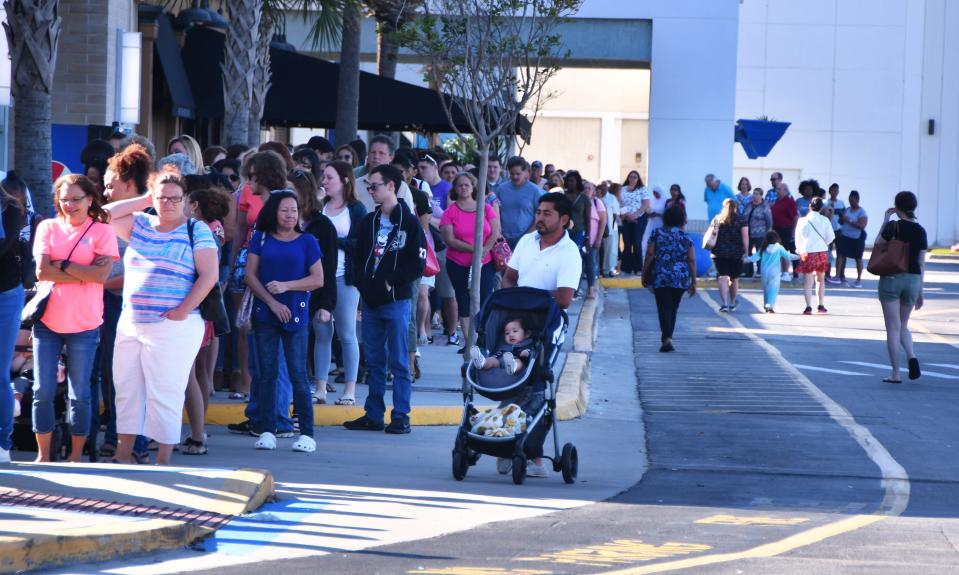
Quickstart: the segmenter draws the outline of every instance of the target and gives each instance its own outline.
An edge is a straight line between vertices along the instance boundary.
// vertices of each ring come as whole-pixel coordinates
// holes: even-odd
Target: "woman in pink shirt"
[[[448,206],[441,219],[440,229],[448,248],[446,252],[446,268],[455,293],[459,314],[459,320],[464,336],[468,335],[470,327],[470,319],[475,311],[470,309],[470,268],[474,251],[476,220],[478,206],[477,197],[477,182],[475,177],[467,173],[460,173],[454,180],[450,189]],[[494,208],[484,202],[483,207],[484,211],[483,222],[479,303],[480,307],[495,287],[495,268],[490,251],[501,234],[501,227]]]
[[[55,425],[54,402],[57,386],[57,374],[61,350],[65,347],[70,400],[68,409],[72,438],[71,461],[79,462],[90,427],[91,414],[90,397],[90,379],[99,339],[99,328],[103,321],[103,284],[119,255],[116,235],[108,224],[109,216],[102,208],[94,183],[84,176],[74,174],[60,177],[54,184],[54,195],[57,217],[42,221],[37,228],[34,248],[38,281],[54,282],[44,314],[33,327],[33,348],[35,367],[32,412],[38,450],[37,462],[51,461],[51,438]]]

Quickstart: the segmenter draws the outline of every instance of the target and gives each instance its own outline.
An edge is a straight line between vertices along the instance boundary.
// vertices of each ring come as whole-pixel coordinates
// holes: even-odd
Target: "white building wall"
[[[824,187],[833,182],[840,183],[843,198],[853,189],[858,189],[870,218],[869,237],[876,236],[885,209],[899,190],[916,191],[920,202],[919,216],[933,242],[943,245],[956,241],[959,208],[956,201],[957,159],[959,155],[959,39],[946,31],[959,29],[959,4],[950,0],[743,0],[740,7],[736,118],[766,117],[793,123],[788,132],[767,158],[749,161],[738,145],[734,150],[735,176],[745,175],[768,188],[768,173],[779,170],[794,189],[800,179],[817,178]],[[927,135],[928,119],[936,120],[936,134]]]
[[[702,201],[703,175],[712,172],[726,182],[732,178],[732,147],[736,90],[736,56],[738,34],[739,0],[645,0],[641,2],[624,2],[620,0],[586,0],[577,16],[587,18],[635,18],[652,20],[651,83],[649,113],[648,183],[667,187],[673,183],[679,183],[690,201],[687,205],[689,219],[706,219],[706,208]]]

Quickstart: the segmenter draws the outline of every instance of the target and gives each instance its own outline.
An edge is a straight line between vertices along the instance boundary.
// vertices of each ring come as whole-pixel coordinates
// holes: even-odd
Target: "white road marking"
[[[935,378],[951,380],[959,380],[959,376],[922,370],[922,376],[926,378],[926,376]],[[859,365],[865,367],[872,367],[889,370],[889,366],[887,365],[874,363],[853,361],[841,361],[840,363],[855,365]],[[904,368],[900,368],[900,372],[907,373],[908,369]]]
[[[959,365],[950,364],[932,363],[931,363],[927,365],[929,365],[937,367],[939,367],[951,369],[955,369],[959,370]]]
[[[911,486],[908,474],[904,467],[896,461],[888,451],[868,429],[856,421],[852,414],[822,391],[801,372],[789,362],[777,348],[755,334],[749,333],[734,315],[718,313],[719,306],[705,290],[699,290],[698,296],[719,315],[724,316],[735,327],[744,332],[746,336],[763,348],[783,369],[792,374],[798,384],[805,388],[809,394],[819,402],[828,413],[831,418],[847,431],[879,468],[882,476],[881,482],[885,495],[877,513],[881,515],[897,516],[902,514],[908,506],[911,490]]]
[[[858,376],[865,376],[870,375],[865,373],[853,372],[841,370],[798,364],[794,364],[795,367],[802,370],[815,371],[830,373],[841,375]]]

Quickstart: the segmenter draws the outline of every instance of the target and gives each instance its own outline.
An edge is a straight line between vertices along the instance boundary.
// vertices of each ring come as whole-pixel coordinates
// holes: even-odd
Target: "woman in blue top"
[[[688,235],[682,228],[686,225],[685,211],[680,205],[674,205],[666,210],[663,216],[663,227],[654,231],[650,238],[644,260],[644,284],[652,272],[650,284],[654,292],[662,335],[660,352],[669,352],[674,351],[672,340],[679,305],[684,291],[688,291],[691,297],[696,291],[696,264],[694,247]]]
[[[294,407],[299,418],[300,436],[293,445],[293,451],[309,453],[314,452],[312,398],[307,375],[307,358],[310,292],[323,286],[322,254],[315,236],[300,233],[297,195],[288,189],[271,193],[257,219],[255,232],[250,242],[245,281],[255,296],[252,313],[256,351],[260,366],[257,384],[258,411],[253,418],[253,428],[260,436],[254,446],[258,449],[276,449],[276,389],[278,374],[278,357],[281,341],[293,390]]]

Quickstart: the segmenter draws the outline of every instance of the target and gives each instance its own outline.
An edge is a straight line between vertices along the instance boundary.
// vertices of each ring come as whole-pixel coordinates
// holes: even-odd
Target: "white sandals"
[[[316,448],[316,441],[311,437],[303,435],[300,435],[296,442],[293,444],[292,449],[294,452],[313,453]]]
[[[269,432],[265,432],[260,435],[258,439],[254,445],[255,449],[262,450],[274,450],[276,447],[276,438],[274,434]]]

